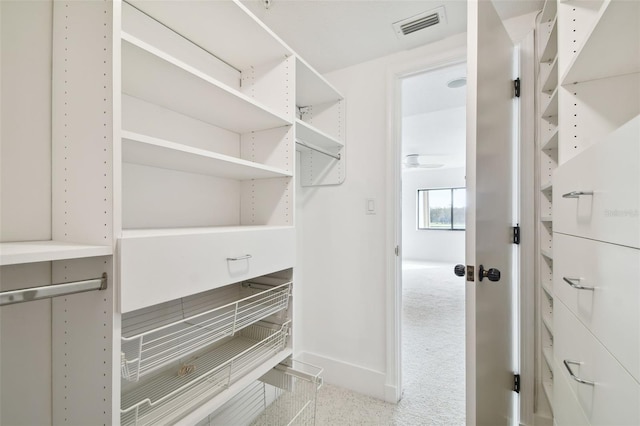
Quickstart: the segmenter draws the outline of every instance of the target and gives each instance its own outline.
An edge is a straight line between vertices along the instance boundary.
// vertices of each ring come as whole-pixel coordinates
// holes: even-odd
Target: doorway
[[[401,249],[402,315],[401,339],[402,343],[402,399],[400,404],[440,424],[465,424],[465,281],[453,275],[453,266],[465,260],[465,225],[466,95],[466,64],[461,62],[402,77],[400,82],[401,132],[401,211],[402,245]]]

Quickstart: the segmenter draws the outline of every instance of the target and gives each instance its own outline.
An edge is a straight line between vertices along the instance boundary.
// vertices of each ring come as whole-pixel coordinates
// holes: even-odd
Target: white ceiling
[[[303,58],[320,72],[325,73],[426,44],[466,31],[466,0],[268,0],[270,6],[265,8],[265,0],[240,0],[249,9]],[[450,90],[445,83],[455,78],[466,77],[466,63],[449,68],[436,70],[404,79],[402,104],[403,114],[403,136],[402,149],[403,157],[409,154],[419,154],[421,164],[442,164],[444,168],[465,166],[465,112],[466,86]],[[396,22],[444,6],[446,19],[444,23],[417,32],[405,38],[399,38],[391,25]],[[493,0],[499,15],[505,19],[542,9],[544,0]]]
[[[308,62],[320,72],[324,73],[439,40],[458,33],[464,32],[466,28],[466,0],[268,0],[270,4],[269,8],[265,8],[265,0],[241,0],[249,9]],[[445,7],[446,23],[425,29],[415,33],[406,38],[399,39],[392,27],[393,23],[426,11],[432,10],[441,6]],[[495,0],[494,4],[503,19],[528,13],[542,8],[544,0]]]
[[[402,116],[404,117],[452,108],[465,106],[466,94],[466,87],[452,88],[447,87],[447,83],[455,79],[466,78],[466,62],[461,64],[437,69],[424,73],[413,75],[402,80]]]
[[[401,103],[403,120],[402,125],[402,157],[412,154],[419,154],[419,164],[441,164],[443,168],[465,167],[466,113],[466,86],[455,88],[448,88],[447,83],[455,79],[466,77],[466,63],[462,64],[446,67],[411,76],[402,80]],[[417,169],[404,169],[412,171]]]

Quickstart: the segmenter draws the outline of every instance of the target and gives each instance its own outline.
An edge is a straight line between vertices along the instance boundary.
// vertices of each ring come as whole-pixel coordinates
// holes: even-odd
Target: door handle
[[[489,278],[488,279],[493,282],[496,282],[500,280],[501,274],[499,270],[495,268],[485,269],[483,265],[479,265],[479,281],[481,281],[485,278]]]
[[[454,267],[454,272],[456,276],[463,277],[465,276],[465,265],[459,264]]]

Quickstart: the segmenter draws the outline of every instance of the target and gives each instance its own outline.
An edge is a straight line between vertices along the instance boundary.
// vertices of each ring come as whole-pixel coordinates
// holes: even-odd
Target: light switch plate
[[[376,206],[375,199],[371,198],[367,198],[365,201],[365,210],[366,214],[371,215],[375,215],[376,213]]]

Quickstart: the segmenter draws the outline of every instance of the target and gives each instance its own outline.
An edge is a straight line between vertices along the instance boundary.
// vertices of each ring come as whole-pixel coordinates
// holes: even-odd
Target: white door
[[[466,289],[467,365],[467,424],[496,425],[511,424],[518,410],[514,408],[513,375],[514,371],[513,331],[516,324],[513,314],[512,302],[517,276],[514,269],[512,236],[514,188],[514,109],[516,105],[513,94],[514,62],[515,48],[491,2],[487,0],[468,0],[467,180],[468,205],[467,210],[466,253],[467,275]],[[480,278],[481,265],[486,269],[495,268],[501,272],[499,280],[492,281],[493,276]],[[469,265],[474,267],[471,277]]]

